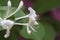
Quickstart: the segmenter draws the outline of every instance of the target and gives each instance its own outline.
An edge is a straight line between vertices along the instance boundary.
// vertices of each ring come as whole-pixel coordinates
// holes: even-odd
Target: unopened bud
[[[7,2],[8,7],[11,7],[11,2],[12,1],[8,0],[8,4]]]
[[[31,30],[30,31],[29,29],[28,34],[31,34]]]

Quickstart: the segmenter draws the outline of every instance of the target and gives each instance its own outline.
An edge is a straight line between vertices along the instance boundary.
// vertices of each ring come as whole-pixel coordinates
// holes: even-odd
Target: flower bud
[[[11,7],[11,2],[12,1],[8,0],[8,4],[7,2],[8,7]]]

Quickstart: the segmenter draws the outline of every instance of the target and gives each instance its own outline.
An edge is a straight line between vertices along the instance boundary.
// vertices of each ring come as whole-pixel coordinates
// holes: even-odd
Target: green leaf
[[[36,32],[31,31],[33,32],[29,35],[26,31],[26,27],[24,26],[22,30],[21,29],[20,33],[24,38],[31,39],[32,38],[34,40],[54,40],[55,32],[52,26],[49,24],[45,22],[39,22],[39,28],[36,28],[37,32]]]
[[[7,14],[7,6],[0,6],[0,16],[1,18],[5,18]],[[10,12],[12,13],[16,8],[14,7],[12,7]]]
[[[33,7],[37,12],[38,13],[42,13],[52,9],[53,8],[58,7],[60,4],[60,0],[35,0],[34,2],[34,6]]]
[[[28,34],[26,31],[26,26],[24,26],[22,30],[21,29],[20,33],[24,38],[30,38],[28,39],[33,38],[34,40],[34,38],[38,40],[39,39],[43,38],[43,37],[45,33],[45,29],[44,29],[42,24],[40,22],[38,29],[37,27],[35,28],[37,31],[38,32],[33,32],[33,30],[31,34]]]
[[[27,15],[21,10],[20,10],[13,16],[16,18],[17,18]],[[22,22],[26,20],[23,19],[21,19],[14,22],[20,23],[24,23]]]
[[[7,14],[7,6],[0,6],[0,16],[1,18],[5,18]],[[9,18],[8,19],[14,20],[14,18],[20,17],[25,15],[25,13],[21,10],[18,11],[18,12]],[[16,7],[12,7],[10,13],[13,13],[16,9]]]
[[[5,18],[7,11],[7,9],[6,11],[7,7],[4,7],[0,6],[0,16],[1,18]]]
[[[16,18],[24,16],[26,14],[21,10],[20,10],[13,16]]]
[[[18,6],[19,2],[21,1],[19,0],[11,0],[12,6],[15,6],[13,7]],[[0,0],[0,6],[7,6],[7,4],[8,0]]]
[[[41,39],[44,40],[55,40],[55,32],[53,26],[49,25],[51,24],[45,23],[43,21],[43,23],[45,30],[45,34],[43,38]]]

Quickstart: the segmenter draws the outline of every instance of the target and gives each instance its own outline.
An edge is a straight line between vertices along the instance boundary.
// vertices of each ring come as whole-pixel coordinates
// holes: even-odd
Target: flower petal
[[[34,17],[38,16],[36,14],[36,11],[30,7],[28,9],[30,12],[30,16]]]
[[[10,34],[10,30],[7,30],[5,36],[4,34],[4,38],[8,38]]]

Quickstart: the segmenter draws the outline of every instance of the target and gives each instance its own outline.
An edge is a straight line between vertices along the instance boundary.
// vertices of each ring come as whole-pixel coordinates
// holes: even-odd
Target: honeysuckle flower
[[[31,29],[30,31],[29,27],[34,31],[36,32],[36,30],[31,26],[38,25],[37,21],[36,20],[37,15],[36,14],[35,10],[30,7],[27,9],[31,12],[27,15],[22,17],[16,18],[14,19],[17,20],[24,18],[29,18],[29,22],[27,23],[17,23],[15,24],[23,25],[27,26],[27,31],[29,35],[31,33]]]
[[[12,13],[11,12],[10,8],[11,10],[11,1],[9,0],[8,1],[7,6],[8,4],[7,9],[7,16],[6,14],[5,18],[1,19],[3,18],[0,18],[0,26],[2,26],[4,30],[5,28],[6,30],[6,34],[3,36],[6,38],[8,38],[10,34],[10,31],[14,24],[15,25],[23,25],[27,26],[27,31],[29,35],[31,32],[32,31],[28,28],[30,28],[34,31],[36,32],[36,31],[33,27],[34,25],[38,25],[37,21],[36,20],[37,15],[36,14],[35,10],[33,10],[30,6],[28,9],[30,12],[28,15],[21,17],[15,19],[16,21],[20,19],[26,18],[30,18],[29,19],[28,23],[14,23],[16,22],[9,19],[6,18],[8,18],[15,14],[16,13],[21,9],[23,5],[23,1],[20,1],[18,8]]]
[[[5,36],[3,37],[7,38],[9,36],[10,32],[10,30],[14,24],[14,21],[8,20],[2,20],[1,22],[1,26],[4,27],[2,28],[7,30]]]
[[[0,26],[2,26],[4,30],[5,28],[6,30],[6,34],[3,36],[6,38],[8,38],[10,33],[10,29],[12,28],[15,23],[14,21],[7,19],[8,18],[15,14],[16,13],[21,9],[23,5],[23,1],[20,1],[18,8],[12,13],[10,12],[11,10],[10,11],[11,7],[11,2],[12,1],[8,0],[7,5],[7,16],[6,14],[5,18],[1,19],[3,18],[0,18]]]

